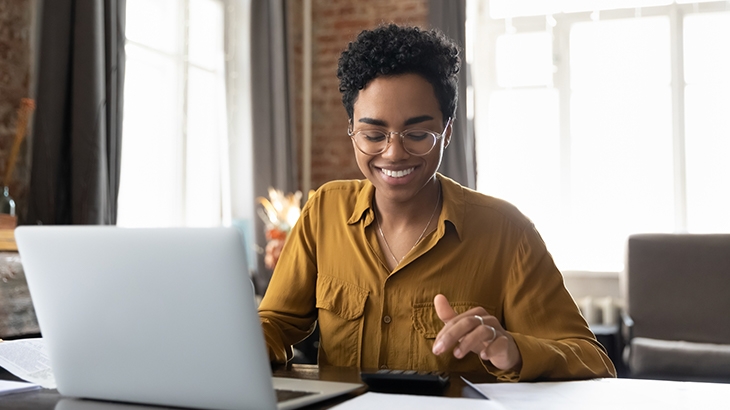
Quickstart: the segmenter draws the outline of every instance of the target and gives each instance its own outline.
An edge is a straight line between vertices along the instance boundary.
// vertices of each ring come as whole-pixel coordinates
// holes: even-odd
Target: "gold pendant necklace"
[[[397,265],[400,264],[405,257],[411,251],[420,243],[432,221],[439,204],[441,195],[441,189],[439,184],[439,189],[436,203],[431,215],[427,223],[422,232],[414,244],[411,248],[400,260],[396,257],[383,233],[381,225],[376,212],[375,214],[375,218],[378,228],[378,230],[391,256]]]

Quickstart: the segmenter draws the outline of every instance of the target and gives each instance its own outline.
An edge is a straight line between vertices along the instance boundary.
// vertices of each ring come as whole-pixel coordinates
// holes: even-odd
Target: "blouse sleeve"
[[[562,275],[556,267],[541,238],[532,224],[523,233],[509,273],[503,309],[505,329],[513,336],[522,356],[522,366],[519,372],[501,371],[488,364],[488,370],[502,380],[518,381],[576,379],[583,379],[616,376],[616,371],[604,348],[598,343],[564,284]]]
[[[259,307],[259,314],[271,362],[284,363],[292,357],[292,346],[307,337],[314,329],[317,313],[315,306],[316,272],[316,231],[310,216],[310,200],[305,206],[298,221],[290,233],[283,248],[265,295]]]

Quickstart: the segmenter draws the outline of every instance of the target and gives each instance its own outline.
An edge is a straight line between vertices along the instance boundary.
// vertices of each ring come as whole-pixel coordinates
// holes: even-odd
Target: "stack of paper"
[[[0,366],[21,379],[44,387],[52,389],[56,388],[56,383],[51,369],[50,360],[47,353],[44,341],[40,338],[35,339],[23,339],[11,341],[0,341]]]
[[[41,386],[32,383],[15,381],[0,380],[0,396],[15,393],[23,392],[31,390],[39,389]]]

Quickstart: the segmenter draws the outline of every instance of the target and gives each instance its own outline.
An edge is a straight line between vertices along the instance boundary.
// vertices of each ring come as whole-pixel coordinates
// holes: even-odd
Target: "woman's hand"
[[[522,364],[522,360],[520,352],[512,336],[504,330],[498,320],[481,307],[474,308],[457,315],[444,295],[438,294],[434,299],[436,313],[445,325],[435,338],[433,349],[434,354],[439,355],[452,349],[455,357],[460,359],[470,352],[478,354],[482,360],[489,360],[498,369],[520,371]]]

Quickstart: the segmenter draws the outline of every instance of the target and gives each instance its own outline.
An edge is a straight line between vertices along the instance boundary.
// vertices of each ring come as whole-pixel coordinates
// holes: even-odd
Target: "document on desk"
[[[14,393],[18,393],[33,390],[38,389],[42,386],[32,383],[13,381],[4,380],[0,380],[0,396]]]
[[[51,389],[56,388],[56,383],[51,367],[45,344],[42,338],[36,338],[32,339],[24,339],[9,341],[0,341],[0,366],[21,379]]]
[[[477,388],[490,398],[499,402],[507,408],[517,410],[549,410],[553,409],[568,410],[589,408],[593,410],[640,409],[684,410],[697,409],[728,409],[727,399],[730,395],[730,384],[714,383],[683,382],[637,379],[612,379],[607,378],[581,381],[521,383],[504,383],[476,384]]]
[[[390,408],[402,410],[438,410],[454,408],[461,410],[507,410],[502,405],[492,400],[465,398],[456,398],[436,396],[413,395],[367,392],[334,407],[332,409],[343,410],[371,410],[377,408]]]

